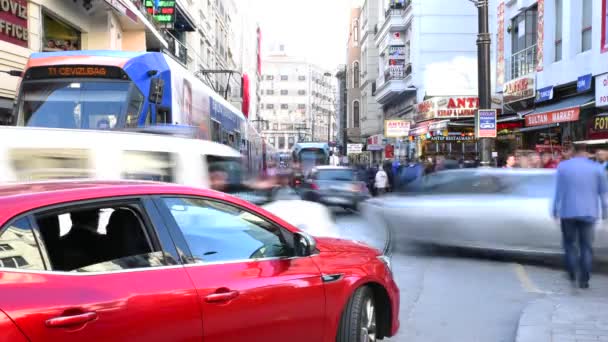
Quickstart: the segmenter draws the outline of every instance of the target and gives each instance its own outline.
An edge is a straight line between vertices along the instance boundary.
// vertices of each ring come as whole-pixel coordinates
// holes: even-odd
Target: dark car
[[[351,168],[334,166],[321,166],[313,169],[304,183],[302,184],[300,193],[303,199],[318,202],[330,206],[337,206],[350,209],[357,210],[359,203],[370,197],[370,193],[364,180],[360,180],[357,171]]]

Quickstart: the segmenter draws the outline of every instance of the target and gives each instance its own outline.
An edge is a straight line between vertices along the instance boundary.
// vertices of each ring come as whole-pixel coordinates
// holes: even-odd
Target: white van
[[[11,182],[24,182],[68,178],[81,178],[107,180],[130,179],[160,181],[205,188],[209,187],[209,169],[215,167],[225,169],[231,177],[242,177],[242,157],[240,153],[228,146],[208,141],[156,134],[85,130],[72,130],[45,128],[0,127],[0,183]]]

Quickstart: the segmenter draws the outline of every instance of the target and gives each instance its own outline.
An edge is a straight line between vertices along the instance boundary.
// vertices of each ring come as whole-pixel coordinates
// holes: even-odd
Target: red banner
[[[497,39],[497,51],[496,74],[496,82],[497,87],[501,87],[504,85],[505,77],[505,69],[504,46],[504,39],[505,35],[504,18],[505,6],[504,1],[501,1],[498,7],[497,14],[498,18],[497,27],[498,25],[497,32],[498,32]]]
[[[543,61],[544,54],[543,53],[544,48],[543,44],[544,40],[544,0],[538,0],[537,26],[537,65],[536,70],[539,72],[543,71],[544,66]]]
[[[567,122],[578,121],[580,114],[580,107],[574,107],[572,108],[562,109],[560,110],[536,114],[532,114],[525,116],[526,127],[539,126],[558,123]]]
[[[4,0],[0,2],[0,40],[24,47],[28,48],[28,19],[27,6],[28,8],[27,0]]]

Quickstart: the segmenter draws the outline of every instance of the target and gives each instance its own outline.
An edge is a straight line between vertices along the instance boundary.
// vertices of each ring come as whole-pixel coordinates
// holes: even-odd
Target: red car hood
[[[373,248],[362,242],[352,240],[348,240],[336,238],[319,237],[315,237],[315,242],[316,240],[318,250],[321,252],[343,252],[378,255],[381,255],[381,252]]]

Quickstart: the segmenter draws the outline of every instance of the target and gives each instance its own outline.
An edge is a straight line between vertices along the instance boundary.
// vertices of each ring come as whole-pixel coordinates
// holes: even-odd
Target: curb
[[[553,313],[555,310],[555,304],[550,299],[542,298],[530,302],[522,311],[518,324],[515,342],[552,342],[551,329],[551,321]]]

